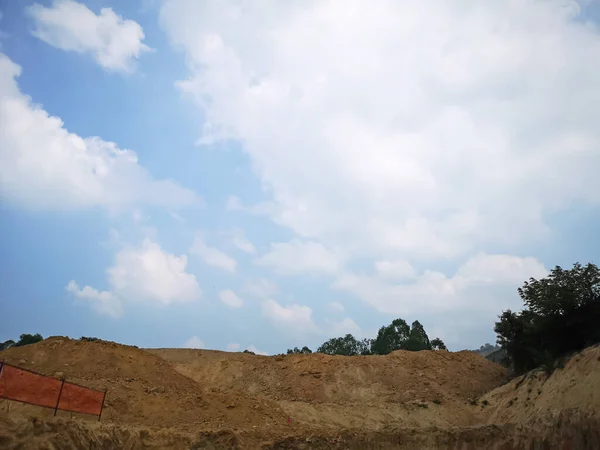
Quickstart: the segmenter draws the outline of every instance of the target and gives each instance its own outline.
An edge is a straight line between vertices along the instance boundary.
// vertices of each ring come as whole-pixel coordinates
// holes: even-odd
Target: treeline
[[[559,366],[563,357],[600,342],[600,271],[596,265],[590,263],[584,266],[576,262],[571,270],[565,270],[558,266],[545,278],[539,280],[532,278],[517,290],[524,303],[524,308],[521,312],[503,311],[495,325],[498,342],[507,354],[506,363],[512,367],[517,375],[538,367],[543,367],[550,371]]]
[[[34,334],[21,334],[19,340],[15,342],[14,340],[8,340],[4,342],[0,343],[0,351],[13,347],[20,347],[26,345],[32,344],[43,340],[43,337],[38,333]]]
[[[479,354],[483,356],[486,356],[491,353],[495,351],[500,349],[502,347],[499,345],[493,345],[489,343],[487,343],[483,345],[478,349],[470,350],[466,350],[469,351]]]
[[[571,269],[566,270],[557,265],[547,277],[538,280],[532,278],[517,290],[524,303],[522,312],[503,311],[494,327],[497,337],[497,345],[487,344],[473,351],[485,355],[501,347],[507,355],[504,364],[512,368],[517,375],[542,366],[550,371],[560,365],[564,357],[600,342],[600,269],[591,262],[584,266],[576,262]],[[446,349],[444,343],[437,338],[430,341],[422,325],[417,320],[410,326],[400,317],[379,330],[376,338],[359,340],[350,334],[328,340],[318,347],[317,352],[332,355],[384,355],[396,350],[406,350],[413,351]],[[287,354],[310,354],[312,350],[306,347],[287,349]]]
[[[319,346],[316,352],[332,355],[354,356],[359,355],[385,355],[397,350],[419,351],[424,350],[446,350],[446,346],[441,339],[437,338],[430,341],[425,329],[419,321],[414,321],[410,327],[404,319],[398,318],[388,325],[380,328],[376,338],[372,339],[367,338],[360,340],[356,339],[352,334],[347,334],[343,337],[339,337],[330,339]],[[288,349],[286,354],[308,354],[313,352],[306,346],[301,348]]]

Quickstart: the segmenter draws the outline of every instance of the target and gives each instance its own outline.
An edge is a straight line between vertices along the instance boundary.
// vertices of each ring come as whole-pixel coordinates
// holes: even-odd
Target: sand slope
[[[0,359],[49,375],[66,376],[68,380],[99,389],[108,388],[107,406],[100,424],[92,417],[60,412],[55,419],[51,410],[0,400],[0,449],[65,449],[289,449],[497,449],[544,448],[589,449],[600,448],[600,346],[592,347],[577,355],[549,377],[539,371],[507,383],[505,369],[471,352],[395,352],[386,356],[346,357],[317,354],[268,357],[203,350],[171,349],[146,350],[107,342],[84,342],[56,336],[34,345],[0,351]]]
[[[275,401],[295,421],[320,427],[337,428],[341,427],[379,430],[388,426],[467,425],[479,422],[468,402],[469,397],[476,397],[501,384],[506,377],[506,371],[500,366],[470,352],[455,353],[428,351],[416,352],[398,351],[386,356],[367,356],[347,357],[318,354],[266,357],[247,354],[185,349],[157,349],[148,351],[172,363],[174,368],[182,374],[198,382],[205,392],[238,392]]]
[[[549,376],[542,370],[537,370],[517,378],[482,397],[479,403],[488,402],[481,410],[488,423],[525,423],[551,421],[562,413],[568,412],[572,415],[580,415],[600,418],[600,345],[596,345],[585,350],[569,359],[562,369],[557,369]]]

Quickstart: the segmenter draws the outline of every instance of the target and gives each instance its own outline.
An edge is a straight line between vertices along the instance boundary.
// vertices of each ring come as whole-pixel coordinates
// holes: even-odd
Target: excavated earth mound
[[[145,350],[107,342],[84,342],[57,336],[33,345],[1,351],[0,360],[98,389],[108,388],[107,404],[100,423],[91,416],[80,416],[61,411],[53,418],[53,411],[3,400],[0,404],[0,449],[131,449],[465,449],[600,449],[600,346],[593,347],[577,355],[550,376],[538,371],[506,383],[506,370],[471,352],[395,352],[387,356],[343,357],[318,354],[269,357],[202,350],[172,349]]]
[[[429,426],[470,425],[480,422],[468,402],[469,398],[477,397],[499,385],[507,378],[505,369],[471,352],[456,353],[429,351],[414,352],[398,351],[386,356],[364,356],[348,357],[319,354],[266,357],[248,354],[186,349],[158,349],[148,351],[170,362],[178,372],[196,381],[207,392],[240,392],[252,397],[258,396],[277,402],[292,420],[325,428],[353,428],[378,430],[391,426]]]
[[[534,426],[544,426],[550,424],[559,423],[568,417],[570,421],[581,422],[585,428],[587,423],[597,423],[597,433],[600,435],[600,344],[588,348],[570,358],[563,367],[557,369],[550,375],[540,369],[532,371],[492,391],[481,398],[479,402],[482,412],[482,418],[489,424],[519,423]],[[598,439],[596,448],[600,449],[600,439]]]
[[[196,382],[178,372],[166,361],[136,347],[122,345],[110,342],[88,342],[59,337],[53,337],[36,344],[15,348],[11,348],[1,352],[0,357],[3,361],[50,376],[65,377],[67,381],[98,389],[108,389],[103,420],[114,423],[195,429],[199,424],[209,429],[245,427],[270,423],[281,418],[283,414],[274,403],[264,399],[251,398],[234,391],[210,392],[201,390]],[[10,403],[11,411],[22,409],[40,416],[50,416],[54,412],[33,406]],[[60,412],[63,416],[70,413]]]

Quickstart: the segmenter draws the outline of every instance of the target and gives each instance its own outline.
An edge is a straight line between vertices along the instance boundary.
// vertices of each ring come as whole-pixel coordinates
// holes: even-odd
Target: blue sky
[[[450,1],[441,8],[427,2],[383,2],[375,9],[367,2],[262,3],[171,1],[118,2],[12,1],[0,3],[0,232],[0,316],[4,318],[0,341],[28,332],[46,335],[93,336],[146,347],[192,346],[234,350],[248,348],[271,354],[304,344],[314,348],[328,338],[349,332],[366,338],[396,317],[423,322],[431,337],[441,336],[453,351],[494,341],[493,321],[503,309],[521,307],[516,290],[528,277],[543,277],[552,266],[599,260],[600,178],[600,131],[596,125],[600,102],[598,2],[529,1],[466,6]]]

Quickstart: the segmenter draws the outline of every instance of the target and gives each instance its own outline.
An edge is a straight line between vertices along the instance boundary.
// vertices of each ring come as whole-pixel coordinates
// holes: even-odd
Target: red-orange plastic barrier
[[[93,390],[88,388],[77,385],[71,383],[65,382],[57,409],[61,410],[77,412],[95,415],[100,415],[103,405],[105,392]]]
[[[62,381],[55,378],[48,377],[5,364],[3,363],[0,374],[0,397],[21,402],[52,408],[56,407]]]
[[[56,410],[70,411],[101,416],[106,392],[96,390],[40,374],[8,364],[0,362],[0,397],[16,401],[54,409],[56,414]]]

